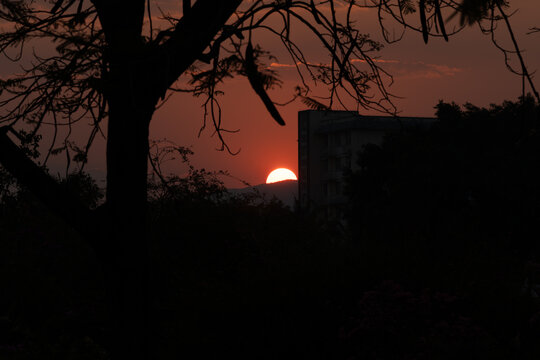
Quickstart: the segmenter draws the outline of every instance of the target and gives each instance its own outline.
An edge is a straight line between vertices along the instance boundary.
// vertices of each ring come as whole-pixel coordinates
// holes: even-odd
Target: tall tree
[[[266,31],[276,36],[286,47],[302,78],[307,76],[330,87],[329,102],[340,101],[342,94],[350,95],[363,106],[386,110],[390,103],[378,66],[369,55],[381,46],[359,32],[351,16],[355,3],[347,1],[267,1],[215,0],[181,1],[182,13],[162,15],[159,21],[152,17],[153,3],[149,0],[137,0],[121,4],[115,1],[94,0],[19,1],[1,0],[0,17],[7,27],[0,35],[0,49],[6,58],[22,65],[22,72],[1,81],[1,104],[0,163],[91,242],[104,266],[109,292],[112,325],[111,350],[114,358],[145,359],[150,357],[148,343],[148,245],[145,233],[149,125],[157,105],[166,99],[169,91],[189,91],[198,96],[206,96],[205,110],[220,136],[222,130],[217,87],[227,76],[244,75],[278,124],[285,123],[266,91],[279,81],[273,72],[263,68],[262,60],[267,54],[255,43],[256,31]],[[43,165],[47,162],[49,155],[63,153],[84,165],[90,147],[105,121],[107,128],[107,184],[105,205],[93,212],[84,207],[75,195],[69,194],[26,155],[23,148],[15,145],[8,133],[18,137],[22,145],[38,136],[46,126],[52,126],[52,138]],[[319,64],[311,63],[292,39],[291,28],[300,24],[313,33],[330,57],[328,63]],[[81,149],[70,141],[71,130],[61,140],[62,128],[69,128],[82,119],[90,119],[93,125],[87,144]],[[370,86],[380,91],[380,100],[374,100],[366,93]],[[183,74],[189,78],[187,89],[174,86]],[[308,89],[307,85],[297,90],[296,96],[307,100]]]

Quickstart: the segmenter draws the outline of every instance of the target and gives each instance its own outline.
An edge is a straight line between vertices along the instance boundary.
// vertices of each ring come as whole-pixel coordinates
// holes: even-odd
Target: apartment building
[[[299,193],[299,206],[302,211],[312,211],[317,212],[328,218],[334,218],[339,216],[340,210],[348,200],[344,194],[344,172],[348,169],[356,170],[359,151],[367,144],[380,144],[386,133],[414,127],[430,126],[437,118],[415,117],[365,116],[349,111],[330,111],[307,110],[298,112],[298,117]]]

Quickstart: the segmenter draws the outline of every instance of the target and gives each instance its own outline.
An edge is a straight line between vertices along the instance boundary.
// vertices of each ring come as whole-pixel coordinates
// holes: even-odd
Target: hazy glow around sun
[[[280,168],[273,170],[268,176],[266,182],[268,184],[286,180],[297,180],[297,178],[295,174],[291,170],[284,168]]]

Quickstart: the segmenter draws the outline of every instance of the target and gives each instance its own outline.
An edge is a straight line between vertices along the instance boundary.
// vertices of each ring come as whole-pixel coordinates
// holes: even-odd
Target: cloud
[[[454,76],[458,73],[462,72],[464,70],[463,69],[442,64],[443,65],[437,64],[425,64],[428,68],[432,69],[435,72],[441,75],[440,77],[445,76]]]
[[[392,64],[399,63],[399,61],[397,60],[376,59],[372,59],[373,62],[376,63],[387,63]],[[362,59],[352,59],[351,62],[354,63],[358,62],[361,63],[366,63],[366,60]]]
[[[397,62],[387,63],[387,66],[382,65],[386,71],[393,75],[395,79],[405,79],[409,80],[414,79],[438,79],[446,77],[453,77],[464,71],[464,69],[443,64],[433,64],[420,61],[412,62],[401,62]]]
[[[394,59],[373,59],[373,62],[379,65],[396,79],[439,79],[445,77],[452,77],[464,71],[464,69],[444,64],[433,64],[420,61],[412,62],[404,62]],[[296,65],[302,67],[301,63],[296,64],[273,62],[267,67],[277,70],[292,70],[296,69]],[[365,63],[365,59],[352,59],[352,63]],[[315,63],[309,63],[312,65],[320,65]]]
[[[292,68],[296,68],[296,65],[292,64],[279,63],[273,62],[268,66],[271,68],[286,68],[284,69]],[[300,63],[296,63],[299,65],[300,65]]]
[[[463,71],[463,69],[457,67],[453,67],[445,64],[431,64],[420,61],[412,62],[404,62],[394,59],[373,59],[373,62],[379,65],[397,78],[397,77],[406,78],[433,78],[452,77]],[[352,59],[352,62],[365,63],[365,59]]]
[[[296,65],[288,63],[283,63],[273,62],[267,67],[271,68],[284,69],[295,69],[297,64],[298,67],[303,65],[303,63],[299,62],[296,63]],[[377,63],[388,64],[392,64],[399,63],[399,61],[397,60],[375,59],[373,59],[373,62]],[[365,63],[367,62],[363,59],[351,59],[352,64],[353,63]],[[328,63],[316,63],[308,62],[309,65],[315,66],[324,65],[328,65]]]

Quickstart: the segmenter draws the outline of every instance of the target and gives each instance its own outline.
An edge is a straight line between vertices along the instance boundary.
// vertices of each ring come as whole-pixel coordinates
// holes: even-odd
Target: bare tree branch
[[[0,162],[4,168],[17,178],[19,182],[30,190],[34,194],[51,210],[65,219],[82,234],[88,235],[92,227],[96,228],[95,215],[78,200],[77,194],[73,194],[59,184],[40,167],[33,162],[22,149],[17,146],[7,135],[8,127],[0,127]],[[92,235],[87,237],[91,239]]]

